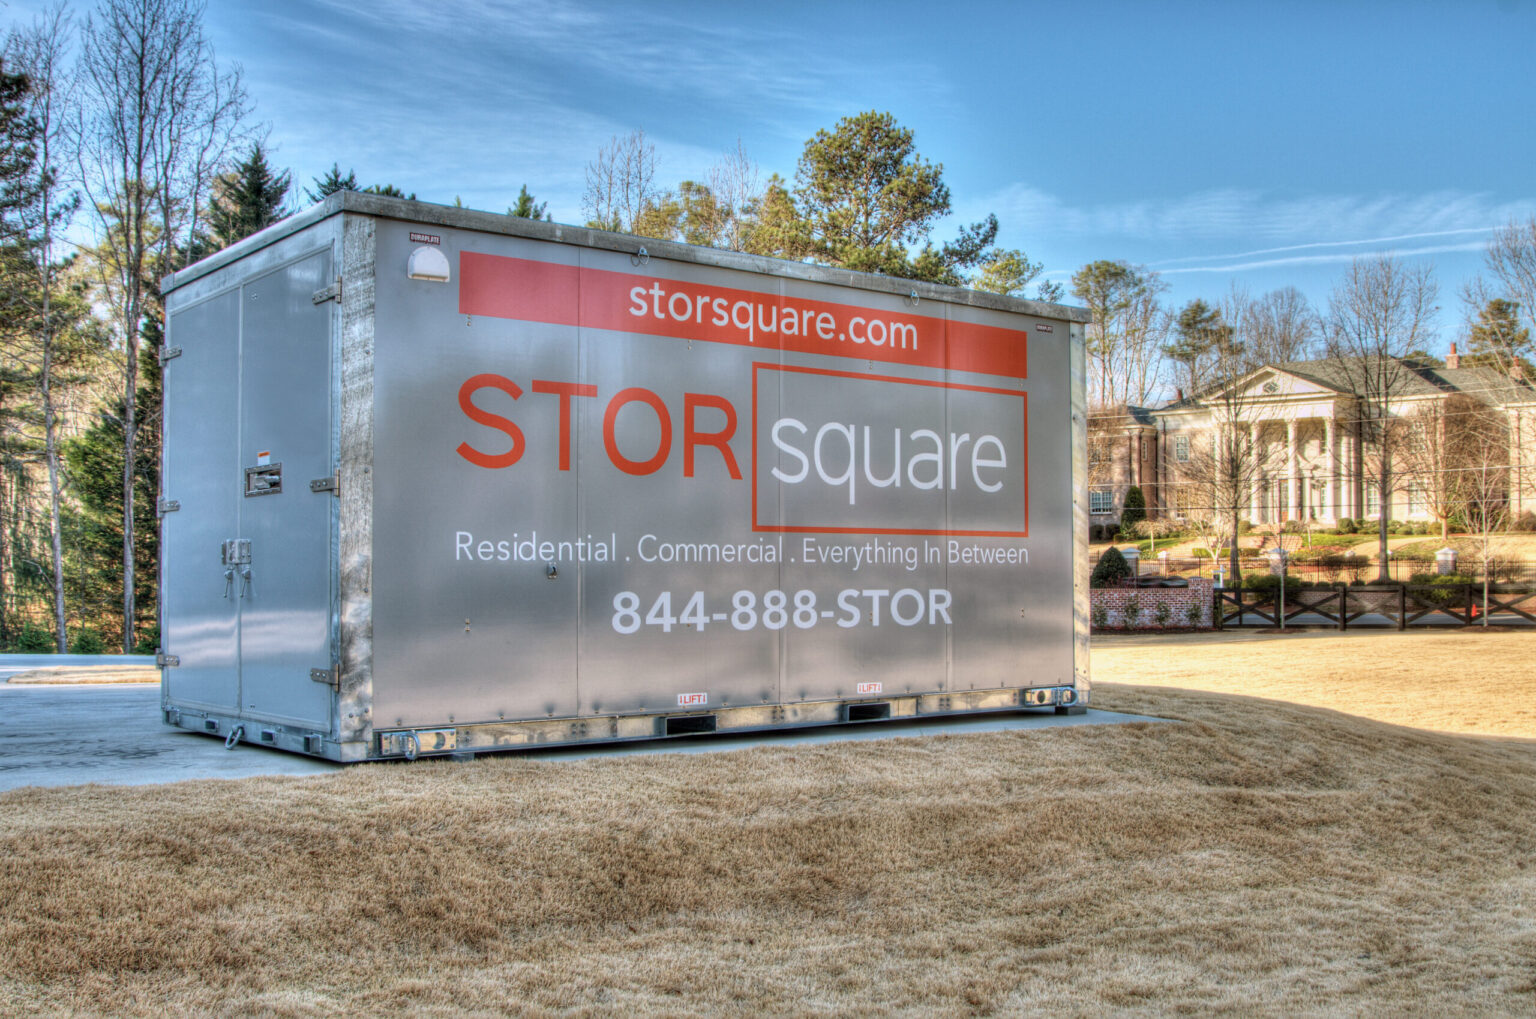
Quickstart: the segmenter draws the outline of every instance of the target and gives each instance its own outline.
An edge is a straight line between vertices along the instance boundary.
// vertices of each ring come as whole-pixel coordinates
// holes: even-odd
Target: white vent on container
[[[408,276],[413,279],[441,282],[448,282],[450,278],[450,267],[447,259],[440,249],[434,246],[419,246],[411,253],[408,265]]]

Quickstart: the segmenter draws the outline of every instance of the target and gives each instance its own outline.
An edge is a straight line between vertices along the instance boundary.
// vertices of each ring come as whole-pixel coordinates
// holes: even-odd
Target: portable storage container
[[[1089,701],[1083,311],[964,290],[344,191],[167,279],[161,581],[163,711],[172,726],[344,761],[1024,708],[1078,711]]]

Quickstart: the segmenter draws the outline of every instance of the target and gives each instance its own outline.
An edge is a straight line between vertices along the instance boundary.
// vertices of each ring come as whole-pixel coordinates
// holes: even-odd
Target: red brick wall
[[[1097,629],[1129,629],[1142,630],[1212,628],[1212,580],[1205,578],[1188,578],[1188,588],[1119,588],[1095,589],[1091,591],[1093,616],[1096,620],[1102,612],[1106,615],[1104,626],[1094,625]],[[1134,625],[1127,625],[1127,609],[1133,598],[1139,609]],[[1168,605],[1169,615],[1166,624],[1158,624],[1157,617],[1158,605]],[[1198,608],[1198,620],[1191,624],[1188,613],[1191,606]]]

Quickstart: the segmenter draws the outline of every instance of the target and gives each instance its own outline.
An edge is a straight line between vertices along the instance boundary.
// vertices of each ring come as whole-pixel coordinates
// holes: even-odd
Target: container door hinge
[[[316,493],[330,492],[339,498],[340,493],[339,472],[331,476],[312,480],[309,484],[311,492]]]
[[[160,498],[157,503],[157,512],[160,517],[170,513],[179,511],[181,507],[178,500],[164,498]]]
[[[331,300],[340,301],[342,290],[342,279],[338,275],[332,285],[316,291],[312,295],[312,303],[318,305]]]
[[[157,667],[178,667],[180,664],[179,656],[161,653],[156,653],[155,663]]]
[[[177,346],[161,346],[158,357],[159,363],[163,366],[169,361],[182,355],[183,351],[181,347]]]
[[[340,680],[340,672],[339,667],[333,666],[325,669],[313,669],[309,670],[309,676],[312,681],[325,684],[339,690]]]

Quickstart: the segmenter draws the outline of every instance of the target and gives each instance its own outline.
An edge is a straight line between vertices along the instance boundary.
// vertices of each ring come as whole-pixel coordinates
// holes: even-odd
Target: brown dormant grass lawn
[[[1536,1005],[1536,732],[1506,730],[1497,736],[1426,731],[1453,727],[1379,688],[1411,681],[1432,648],[1466,674],[1503,672],[1503,688],[1482,680],[1471,692],[1495,697],[1465,723],[1476,731],[1528,692],[1527,636],[1408,634],[1330,643],[1320,638],[1102,645],[1095,658],[1100,680],[1131,678],[1147,660],[1178,668],[1181,688],[1103,685],[1098,704],[1175,717],[1179,722],[556,762],[511,757],[354,768],[328,777],[24,791],[0,795],[0,1012],[142,1014],[832,1014],[1137,1013],[1531,1015]],[[1355,662],[1375,668],[1375,693],[1355,687],[1348,709],[1386,714],[1390,721],[1280,701],[1286,675]],[[1259,681],[1258,696],[1210,690],[1235,660]],[[1468,692],[1455,675],[1422,687],[1433,698]],[[1324,665],[1297,666],[1296,645],[1316,646]]]

